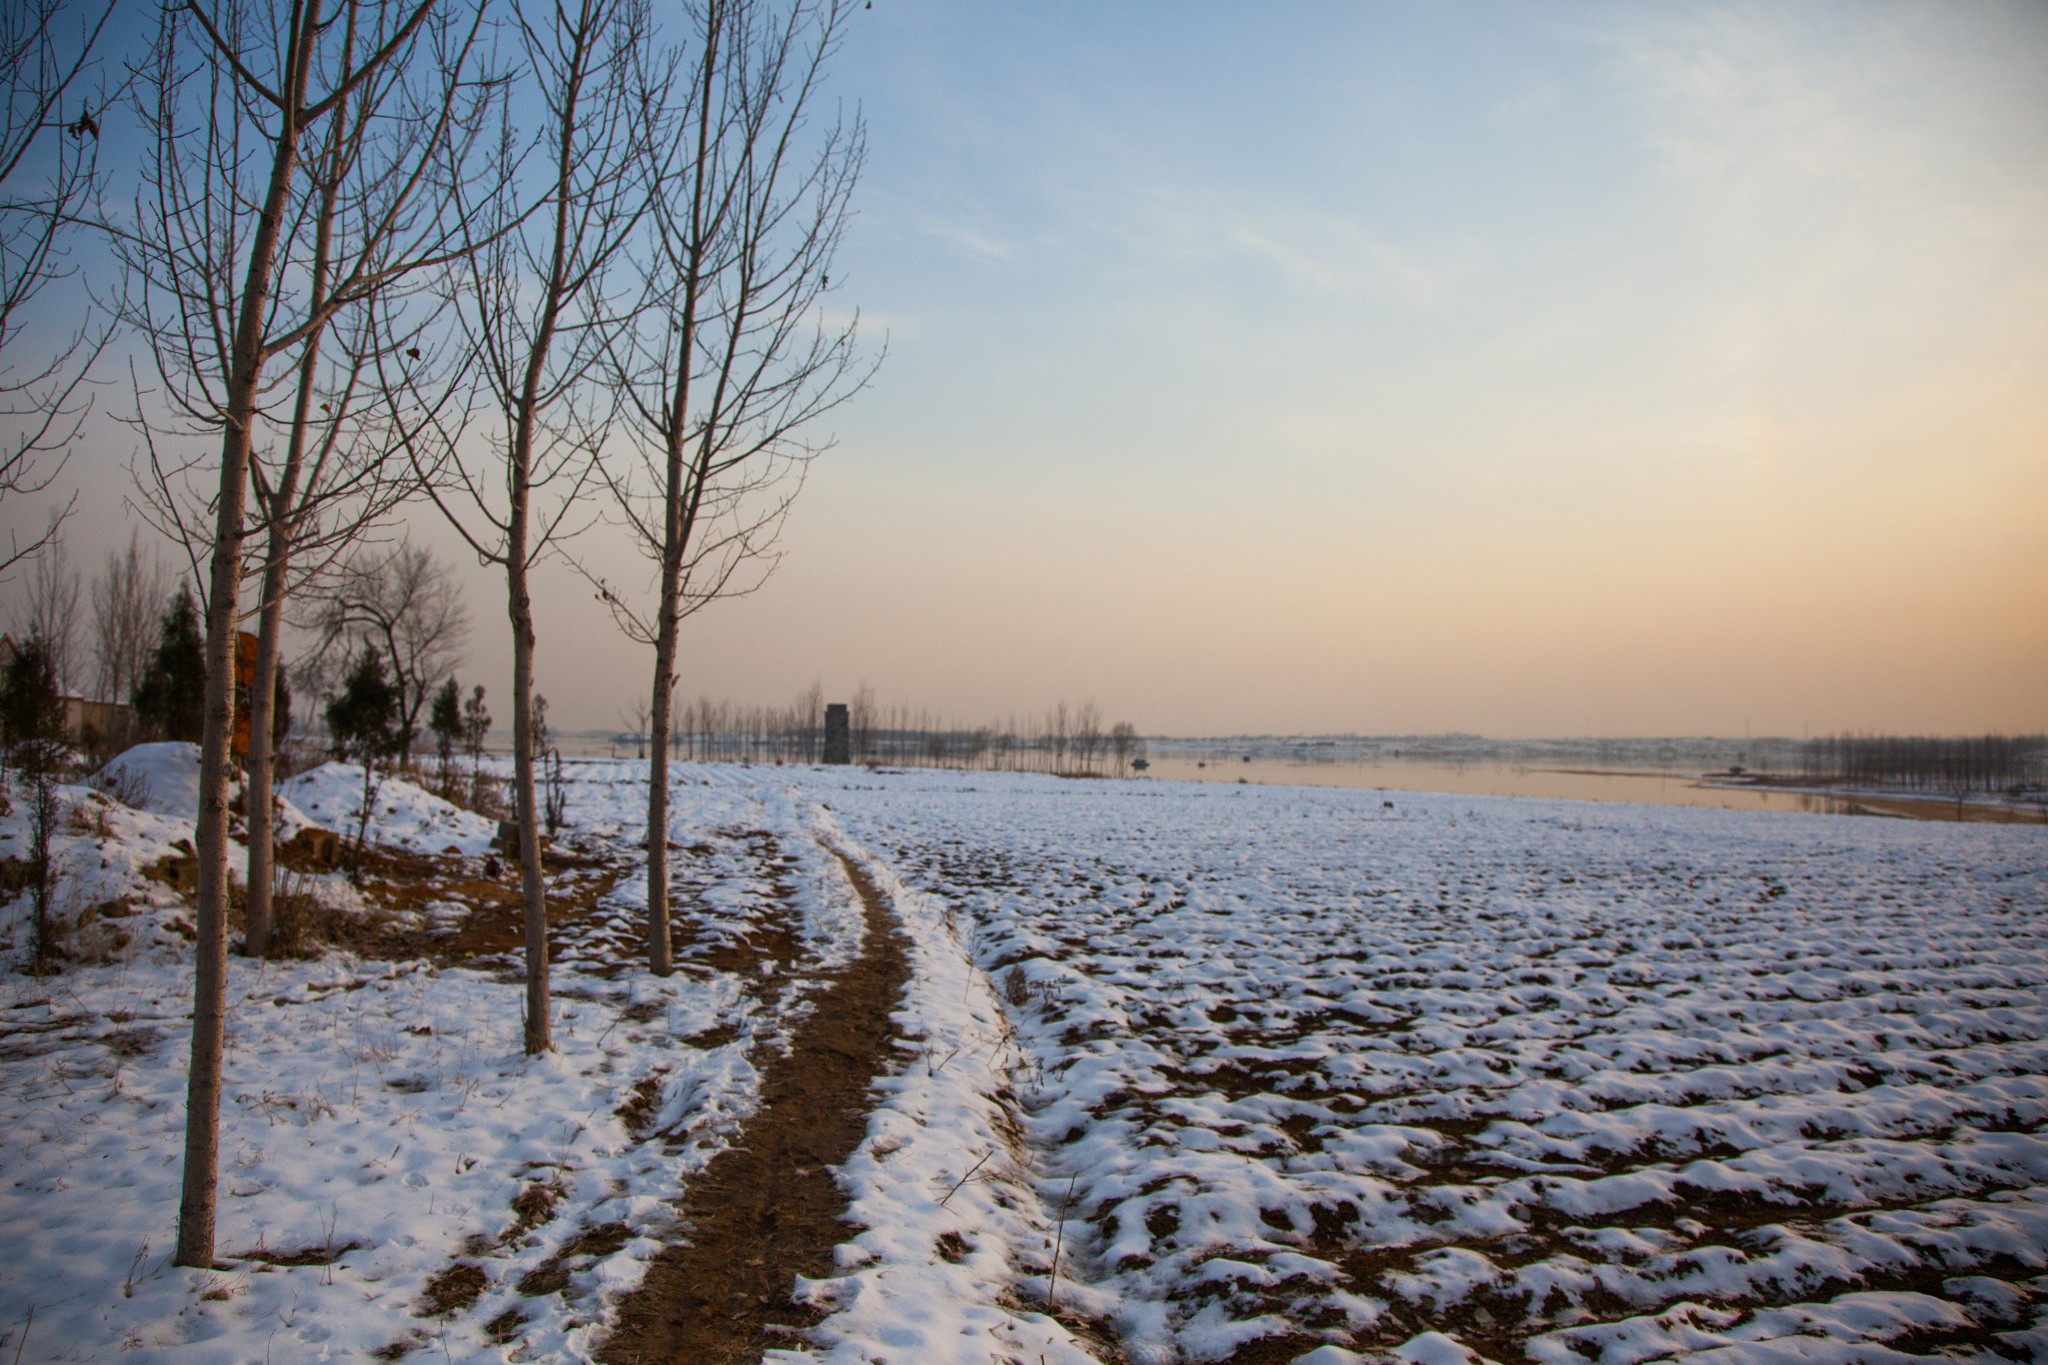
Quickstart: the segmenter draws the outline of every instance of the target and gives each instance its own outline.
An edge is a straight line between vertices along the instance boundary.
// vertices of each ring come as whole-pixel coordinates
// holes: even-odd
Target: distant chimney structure
[[[849,709],[846,703],[831,703],[826,705],[824,723],[823,762],[829,765],[845,765],[851,763]]]

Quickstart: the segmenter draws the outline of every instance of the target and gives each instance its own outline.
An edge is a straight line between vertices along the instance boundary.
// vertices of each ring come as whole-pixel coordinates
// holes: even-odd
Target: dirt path
[[[817,1314],[789,1302],[796,1276],[822,1277],[833,1272],[832,1249],[850,1234],[844,1218],[847,1201],[829,1169],[847,1160],[866,1133],[871,1081],[891,1064],[895,1029],[890,1017],[910,977],[905,942],[884,898],[853,861],[835,850],[862,900],[866,927],[863,954],[815,996],[815,1010],[795,1029],[789,1056],[766,1059],[760,1110],[687,1188],[682,1209],[687,1239],[670,1244],[655,1260],[641,1286],[619,1304],[619,1326],[596,1356],[608,1365],[682,1361],[711,1365],[758,1361],[766,1347],[799,1344],[786,1330],[813,1324]]]

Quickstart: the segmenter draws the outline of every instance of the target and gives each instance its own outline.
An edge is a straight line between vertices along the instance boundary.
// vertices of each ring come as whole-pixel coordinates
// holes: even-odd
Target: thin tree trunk
[[[218,1137],[225,1011],[228,800],[235,701],[233,682],[243,534],[253,424],[262,380],[264,325],[270,299],[270,276],[282,229],[285,205],[298,162],[300,103],[318,29],[305,23],[296,35],[282,121],[273,143],[273,168],[251,245],[236,324],[222,446],[205,643],[206,670],[196,839],[197,885],[194,1004],[184,1160],[176,1265],[212,1267],[214,1261],[218,1164]]]
[[[267,497],[258,489],[258,502],[268,523],[265,565],[259,604],[258,645],[251,690],[247,796],[249,853],[245,921],[245,954],[259,959],[268,957],[274,922],[272,898],[275,866],[273,797],[275,692],[283,605],[293,544],[298,528],[293,514],[303,468],[318,362],[326,326],[315,326],[302,344],[293,415],[285,462],[276,486]],[[323,191],[313,259],[311,303],[316,309],[326,303],[334,217],[340,182],[338,167],[330,164],[328,183]],[[338,159],[339,144],[328,155]]]
[[[526,971],[525,1052],[532,1056],[551,1050],[550,972],[545,893],[540,851],[535,767],[533,662],[536,641],[528,576],[532,449],[538,416],[542,366],[552,340],[559,290],[551,290],[551,302],[544,314],[537,343],[530,350],[508,462],[508,499],[505,560],[514,667],[513,802],[518,829]],[[566,204],[558,206],[556,245],[551,281],[563,278]],[[565,140],[563,154],[566,163],[570,145]]]
[[[665,628],[657,648],[651,731],[648,812],[646,826],[647,862],[647,930],[650,968],[656,976],[669,976],[673,971],[668,894],[668,838],[669,763],[667,751],[669,734],[675,643],[674,632]]]
[[[668,895],[668,778],[666,746],[673,695],[681,609],[682,563],[701,494],[701,475],[686,487],[686,433],[705,231],[706,163],[722,12],[716,2],[709,7],[700,82],[695,170],[692,177],[691,236],[683,294],[683,315],[676,333],[676,375],[668,403],[661,573],[652,702],[654,735],[646,835],[648,859],[647,888],[650,969],[659,977],[673,972]],[[683,503],[687,491],[696,495],[686,512]]]
[[[681,545],[675,481],[680,477],[681,441],[670,441],[670,487],[665,516],[665,535],[669,543],[664,552],[650,724],[653,738],[646,831],[647,857],[647,929],[650,969],[658,977],[673,973],[669,904],[668,840],[669,774],[667,751],[679,634]]]
[[[359,810],[353,881],[358,886],[362,885],[363,855],[367,841],[367,830],[372,818],[375,789],[373,770],[374,758],[366,744],[362,759],[364,775],[363,795]]]
[[[273,795],[275,694],[283,605],[296,526],[293,511],[303,465],[316,368],[324,328],[317,328],[304,341],[292,429],[286,459],[277,486],[267,500],[259,493],[268,525],[265,565],[260,598],[257,651],[251,689],[247,795],[249,852],[244,952],[258,959],[268,957],[274,920],[272,896],[275,864]],[[328,232],[323,222],[316,254],[316,303],[324,292]]]
[[[275,866],[273,797],[275,692],[284,586],[288,566],[289,542],[274,522],[264,577],[250,709],[250,738],[247,767],[247,818],[249,849],[245,925],[245,953],[259,959],[269,956],[274,921],[272,896]]]
[[[238,403],[222,456],[222,484],[210,583],[199,803],[196,832],[197,890],[194,1005],[183,1182],[176,1264],[211,1268],[214,1262],[219,1107],[223,1053],[228,883],[227,833],[234,703],[233,676],[236,607],[240,584],[240,533],[248,452],[247,423],[254,404]],[[253,401],[255,383],[236,384]],[[255,364],[245,371],[253,381]]]
[[[508,602],[514,649],[514,804],[518,829],[526,966],[525,1051],[532,1056],[551,1050],[549,963],[544,880],[541,867],[532,726],[534,633],[528,585],[525,546],[525,498],[523,490],[516,501],[515,527],[507,560]]]
[[[175,1264],[210,1268],[214,1261],[226,959],[228,797],[234,712],[235,629],[241,579],[241,549],[252,429],[264,358],[261,346],[271,272],[290,184],[297,161],[297,102],[315,31],[308,24],[300,35],[288,111],[274,143],[273,171],[251,250],[237,322],[223,443],[207,617],[206,664],[199,801],[196,835],[197,887],[194,1006],[183,1179]]]

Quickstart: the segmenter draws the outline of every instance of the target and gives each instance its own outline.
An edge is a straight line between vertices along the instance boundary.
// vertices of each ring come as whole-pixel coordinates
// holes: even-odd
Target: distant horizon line
[[[1682,734],[1497,736],[1465,731],[1378,733],[1319,731],[1283,731],[1186,734],[1140,732],[1139,738],[1148,742],[1219,744],[1258,743],[1344,743],[1367,744],[1449,742],[1496,744],[1800,744],[1829,739],[1958,739],[1991,738],[2048,742],[2048,730],[1929,732],[1842,728],[1800,736],[1761,733],[1753,735]],[[563,737],[639,737],[628,727],[596,726],[579,729],[560,729],[554,732]],[[972,734],[979,726],[946,727],[945,733]],[[510,734],[509,728],[493,727],[490,735]]]

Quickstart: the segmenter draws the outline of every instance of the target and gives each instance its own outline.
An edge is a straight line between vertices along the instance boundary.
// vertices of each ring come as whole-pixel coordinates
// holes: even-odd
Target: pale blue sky
[[[858,24],[839,71],[866,110],[873,154],[844,278],[893,353],[804,496],[782,577],[759,598],[700,624],[702,685],[738,692],[819,673],[836,693],[860,678],[970,717],[1089,694],[1150,730],[1469,729],[1511,734],[2048,725],[2048,245],[2048,9],[2038,6],[950,6],[881,0]]]
[[[836,697],[858,684],[971,721],[1089,698],[1150,732],[1474,730],[1502,735],[2048,727],[2048,55],[2048,5],[1000,4],[878,0],[857,14],[832,85],[865,112],[871,156],[835,285],[891,353],[870,391],[841,413],[790,526],[783,570],[759,596],[710,610],[687,627],[684,691],[779,702],[816,678]],[[541,684],[570,724],[610,724],[644,685],[645,666],[563,573],[543,593]],[[501,609],[481,574],[471,588],[484,679],[502,670]]]

